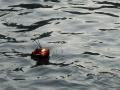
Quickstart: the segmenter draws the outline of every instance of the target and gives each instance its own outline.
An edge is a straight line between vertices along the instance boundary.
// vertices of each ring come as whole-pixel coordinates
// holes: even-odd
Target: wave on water
[[[120,88],[120,39],[119,41],[120,33],[120,19],[119,21],[120,15],[120,0],[0,0],[0,61],[0,90],[45,90],[74,90],[72,89],[79,90],[119,90]],[[40,43],[41,46],[50,50],[50,57],[49,59],[50,63],[46,65],[38,65],[31,57],[31,52],[36,49],[37,45],[36,46],[35,40]]]

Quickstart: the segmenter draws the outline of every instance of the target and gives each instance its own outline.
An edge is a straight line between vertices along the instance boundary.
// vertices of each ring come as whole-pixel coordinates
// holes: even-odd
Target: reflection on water
[[[79,90],[119,90],[120,88],[120,39],[119,41],[120,33],[120,19],[119,21],[120,15],[120,1],[118,0],[72,0],[0,0],[0,31],[1,29],[0,36],[0,90],[44,90],[42,89],[49,90],[49,89],[56,90],[74,90],[72,89]],[[49,64],[45,65],[41,65],[37,62],[33,61],[30,56],[32,51],[38,46],[32,41],[39,40],[41,45],[46,48],[50,49],[50,53]]]
[[[21,4],[17,5],[9,6],[10,7],[19,7],[29,9],[42,8],[52,8],[52,6],[45,5],[37,4]]]

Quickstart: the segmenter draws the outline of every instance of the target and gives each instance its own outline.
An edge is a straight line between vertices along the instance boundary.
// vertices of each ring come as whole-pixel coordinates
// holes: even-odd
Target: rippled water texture
[[[0,90],[120,90],[120,39],[119,41],[120,35],[120,0],[59,0],[0,0]],[[33,40],[39,40],[42,46],[46,48],[50,49],[50,62],[55,63],[54,65],[44,65],[31,68],[35,63],[30,57],[30,53],[35,49],[37,45]]]

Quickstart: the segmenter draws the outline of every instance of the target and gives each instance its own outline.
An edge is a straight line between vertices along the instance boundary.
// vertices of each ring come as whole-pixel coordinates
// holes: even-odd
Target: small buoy
[[[38,65],[44,65],[49,64],[49,49],[43,48],[38,48],[40,49],[36,48],[38,49],[33,50],[31,54],[31,59],[32,59],[37,62]]]
[[[49,63],[49,49],[45,48],[42,47],[39,41],[40,40],[36,41],[35,39],[33,39],[37,45],[37,48],[36,49],[32,51],[31,55],[31,59],[35,61],[36,61],[36,65],[34,66],[44,65],[48,65]]]
[[[38,39],[38,43],[36,40],[34,40],[36,43],[38,47],[34,50],[32,51],[31,55],[31,59],[37,62],[36,63],[34,66],[31,67],[31,68],[42,65],[54,65],[67,66],[71,64],[72,63],[68,64],[60,63],[55,63],[49,62],[49,57],[50,59],[49,53],[50,55],[49,49],[45,48],[42,47]]]

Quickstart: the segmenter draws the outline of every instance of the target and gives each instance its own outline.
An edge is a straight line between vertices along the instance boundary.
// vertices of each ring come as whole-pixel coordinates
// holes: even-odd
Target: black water
[[[120,35],[120,0],[0,0],[0,90],[120,90],[120,39],[119,41]],[[30,53],[36,48],[36,44],[32,40],[39,40],[42,46],[46,48],[50,49],[50,62],[55,64],[48,65],[44,65],[31,68],[35,63],[30,57]]]

